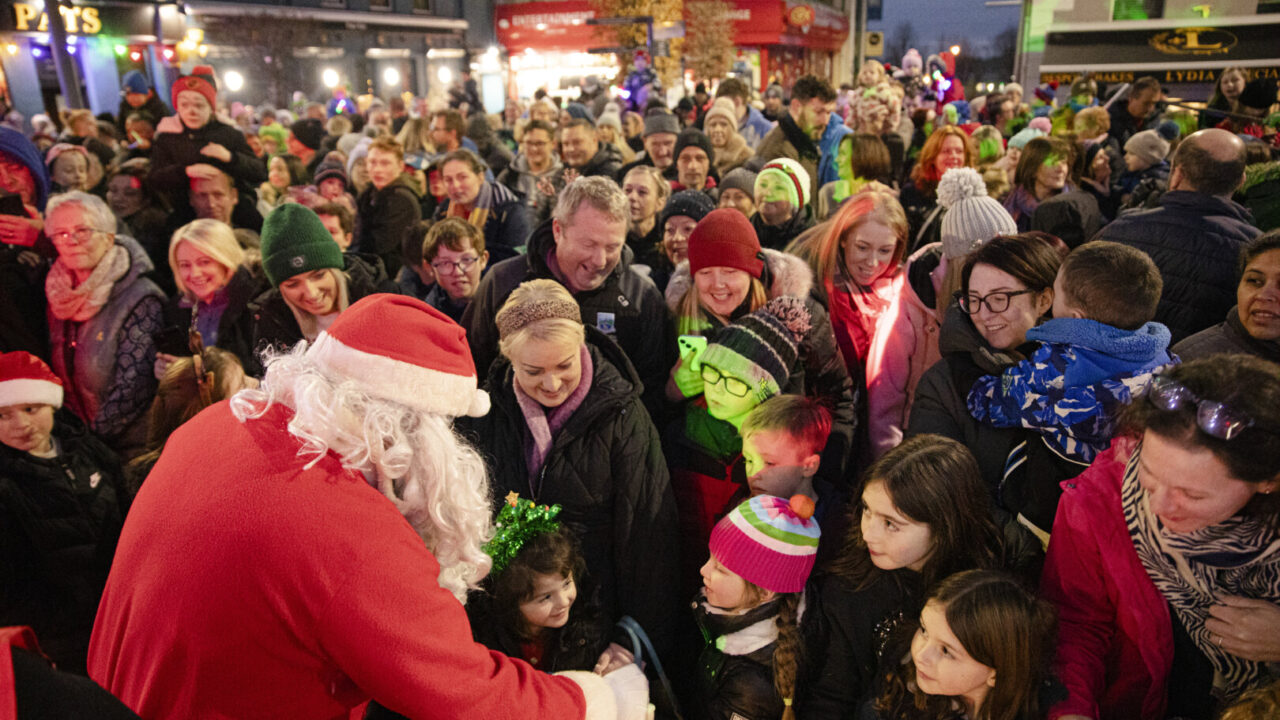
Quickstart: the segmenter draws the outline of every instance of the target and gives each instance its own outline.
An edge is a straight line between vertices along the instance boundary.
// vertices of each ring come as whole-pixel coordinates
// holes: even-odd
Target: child
[[[1030,720],[1044,717],[1045,699],[1052,687],[1048,662],[1052,654],[1054,619],[1052,608],[1005,574],[989,570],[971,570],[947,577],[930,592],[917,621],[908,651],[886,653],[880,678],[882,688],[872,708],[865,708],[860,717],[882,720],[950,720],[966,717],[997,720]]]
[[[709,544],[710,557],[701,569],[703,587],[696,599],[694,612],[704,643],[698,665],[694,717],[728,720],[735,717],[794,719],[792,705],[800,642],[797,622],[805,584],[814,564],[820,535],[818,524],[811,519],[812,503],[800,495],[789,500],[763,494],[739,504],[714,527]]]
[[[306,171],[299,157],[291,154],[282,154],[272,157],[268,165],[268,180],[260,185],[258,191],[258,211],[264,217],[289,198],[289,189],[294,186],[304,185]]]
[[[343,164],[335,159],[327,158],[314,169],[313,185],[295,188],[292,193],[296,200],[314,209],[323,204],[335,203],[344,207],[353,215],[357,212],[354,198],[347,190],[347,174]]]
[[[701,552],[716,521],[733,505],[733,499],[747,487],[739,431],[748,414],[763,401],[776,394],[789,381],[789,369],[797,357],[799,340],[808,329],[809,315],[800,299],[784,295],[725,327],[703,351],[688,356],[693,367],[698,367],[705,388],[702,396],[686,404],[684,417],[672,422],[664,436],[663,446],[679,511],[684,577],[691,593]]]
[[[423,255],[426,239],[435,222],[431,220],[420,220],[407,230],[401,244],[401,252],[403,264],[395,280],[401,294],[417,298],[425,302],[435,288],[436,282],[435,271]]]
[[[806,661],[796,705],[801,717],[846,717],[871,695],[877,663],[887,639],[920,610],[925,590],[938,579],[961,570],[998,567],[1002,554],[1000,533],[992,521],[986,493],[975,458],[962,444],[940,435],[916,435],[884,455],[868,469],[861,498],[850,514],[849,530],[836,557],[811,584],[803,629]]]
[[[44,362],[27,352],[0,353],[0,625],[29,625],[35,630],[45,651],[63,670],[84,673],[88,644],[100,595],[112,561],[129,498],[123,491],[120,460],[72,414],[58,411],[63,401],[63,385]]]
[[[826,499],[831,499],[830,489],[821,497],[815,487],[814,478],[831,429],[831,413],[814,399],[796,395],[777,395],[752,409],[741,425],[742,449],[750,497],[766,494],[784,497],[800,494],[807,496],[818,505],[814,518],[821,520]]]
[[[1027,340],[1042,343],[1029,358],[1005,370],[1000,376],[984,376],[975,383],[966,401],[973,418],[997,427],[1024,427],[1037,431],[1053,455],[1074,467],[1048,472],[1043,507],[1024,510],[1023,524],[1041,535],[1042,542],[1056,512],[1057,481],[1076,475],[1110,444],[1118,411],[1146,386],[1154,373],[1173,361],[1167,350],[1172,334],[1163,324],[1151,322],[1163,289],[1160,271],[1144,252],[1118,243],[1097,241],[1078,246],[1062,263],[1054,284],[1053,319],[1027,332]]]
[[[1167,121],[1154,130],[1146,130],[1136,133],[1125,143],[1123,157],[1126,169],[1118,178],[1113,192],[1119,194],[1121,207],[1136,207],[1153,192],[1162,191],[1167,184],[1170,172],[1169,156],[1172,142],[1178,138],[1179,130],[1175,123]]]
[[[67,143],[58,143],[50,148],[46,155],[46,162],[52,183],[52,193],[60,193],[89,190],[89,155],[84,147]]]
[[[425,297],[425,302],[439,310],[458,323],[476,291],[489,259],[483,235],[478,228],[459,218],[447,218],[436,223],[428,233],[422,246],[423,262],[431,267],[436,282]]]

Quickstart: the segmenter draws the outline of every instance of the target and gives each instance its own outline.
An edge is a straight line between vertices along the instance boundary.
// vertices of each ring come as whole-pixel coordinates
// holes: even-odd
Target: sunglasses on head
[[[1219,401],[1201,399],[1189,389],[1177,381],[1165,376],[1155,376],[1146,390],[1146,397],[1150,403],[1161,410],[1174,411],[1194,406],[1197,424],[1202,431],[1211,436],[1223,440],[1230,440],[1240,435],[1240,433],[1254,426],[1254,420],[1245,413],[1238,411]]]

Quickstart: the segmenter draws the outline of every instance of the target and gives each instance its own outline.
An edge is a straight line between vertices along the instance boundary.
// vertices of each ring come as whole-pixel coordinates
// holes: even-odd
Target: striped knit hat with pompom
[[[711,555],[724,567],[756,586],[778,593],[794,593],[802,591],[815,562],[820,536],[819,524],[812,518],[813,503],[803,495],[794,496],[791,500],[769,495],[759,495],[741,503],[716,524],[712,532],[709,547]]]
[[[789,380],[791,369],[797,360],[799,343],[811,327],[811,317],[802,299],[784,296],[776,298],[757,310],[740,318],[722,329],[701,355],[700,362],[742,380],[752,387],[760,402],[779,393]]]

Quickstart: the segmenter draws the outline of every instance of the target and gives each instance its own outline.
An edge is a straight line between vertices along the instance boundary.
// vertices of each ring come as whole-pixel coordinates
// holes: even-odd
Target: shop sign
[[[95,35],[103,29],[98,8],[75,6],[71,7],[59,6],[59,10],[66,32],[73,34]],[[41,8],[27,3],[18,2],[13,4],[13,30],[20,32],[48,32],[48,13]]]
[[[1215,83],[1224,68],[1169,69],[1158,71],[1119,71],[1091,72],[1090,77],[1099,83],[1114,84],[1132,82],[1139,77],[1149,76],[1157,79],[1163,84],[1174,84],[1187,83],[1208,84]],[[1040,83],[1057,82],[1060,86],[1068,85],[1081,76],[1082,72],[1049,72],[1040,74]],[[1280,64],[1270,67],[1245,68],[1248,78],[1280,79]]]
[[[1159,52],[1171,55],[1196,55],[1201,56],[1226,55],[1238,42],[1237,36],[1228,30],[1208,27],[1199,27],[1195,28],[1179,28],[1158,33],[1149,40],[1149,44]]]
[[[849,20],[845,15],[825,5],[818,5],[794,2],[787,0],[785,7],[785,17],[787,21],[784,37],[780,39],[781,43],[833,51],[838,51],[848,37],[850,29]]]
[[[1050,67],[1053,71],[1074,72],[1092,65],[1152,64],[1157,67],[1185,62],[1202,63],[1207,60],[1220,60],[1226,64],[1249,60],[1280,60],[1280,45],[1275,41],[1280,35],[1280,19],[1255,23],[1220,27],[1203,26],[1148,29],[1117,29],[1056,31],[1051,28],[1046,36],[1046,48],[1040,65]]]
[[[787,23],[793,26],[802,28],[806,28],[812,24],[814,20],[814,10],[809,4],[791,6],[787,14]]]
[[[91,5],[64,5],[59,8],[65,30],[70,35],[88,36],[107,35],[124,38],[137,36],[146,37],[153,36],[156,5],[146,4],[105,2]],[[49,32],[49,17],[44,8],[53,4],[51,0],[46,0],[44,5],[28,2],[16,2],[6,5],[11,9],[0,11],[0,32],[45,33]],[[161,13],[164,35],[179,37],[186,31],[184,18],[173,5],[163,5]]]
[[[494,25],[499,43],[510,53],[531,49],[542,51],[561,49],[582,52],[594,47],[617,45],[617,40],[611,28],[588,26],[587,21],[595,18],[597,13],[588,0],[561,0],[552,2],[537,2],[506,4],[495,6]]]

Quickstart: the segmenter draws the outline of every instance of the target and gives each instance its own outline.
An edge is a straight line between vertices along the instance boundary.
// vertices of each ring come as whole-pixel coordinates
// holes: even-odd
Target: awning
[[[306,7],[222,2],[213,0],[190,0],[184,3],[188,11],[197,16],[243,16],[268,15],[291,18],[393,29],[416,29],[434,31],[462,32],[468,29],[468,22],[462,19],[413,14],[384,12],[365,12]]]

